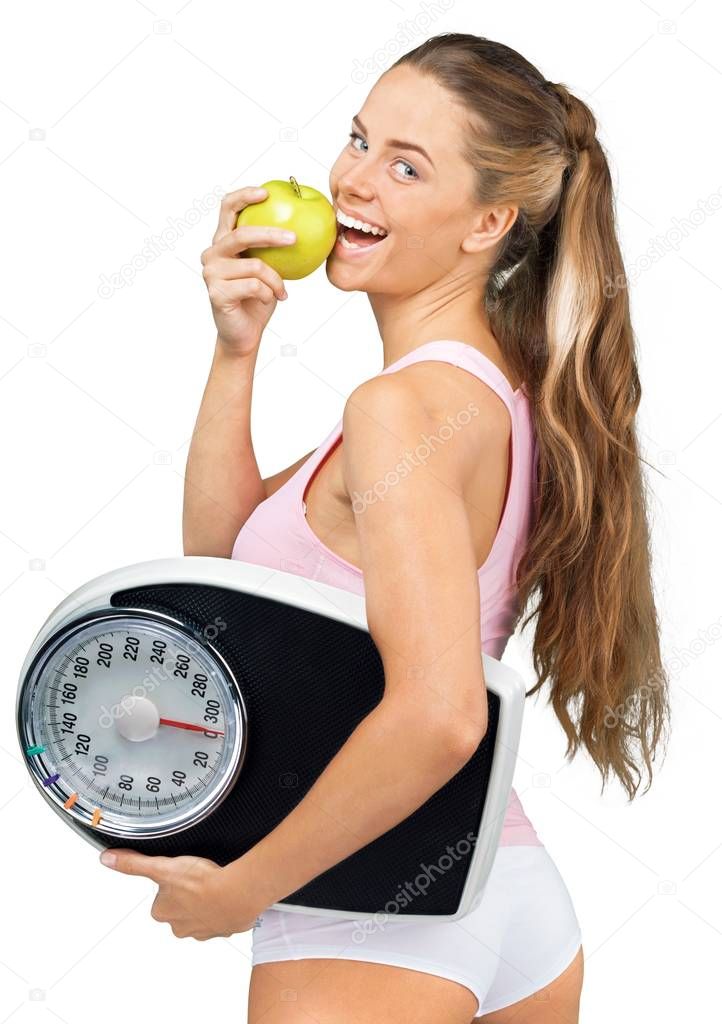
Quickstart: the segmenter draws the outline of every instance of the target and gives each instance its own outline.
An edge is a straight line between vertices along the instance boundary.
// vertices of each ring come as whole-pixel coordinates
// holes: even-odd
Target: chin
[[[328,281],[336,288],[343,291],[362,291],[366,289],[361,288],[343,273],[343,268],[339,266],[339,262],[331,256],[325,261],[325,270]]]

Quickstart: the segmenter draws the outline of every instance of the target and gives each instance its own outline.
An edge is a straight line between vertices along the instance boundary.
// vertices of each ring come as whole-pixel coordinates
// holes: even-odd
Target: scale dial
[[[22,683],[18,708],[18,729],[32,775],[42,794],[62,812],[109,835],[138,838],[163,836],[186,829],[207,816],[223,800],[237,778],[246,750],[246,714],[240,689],[227,663],[204,635],[164,614],[137,610],[114,610],[88,615],[58,630],[40,647]]]

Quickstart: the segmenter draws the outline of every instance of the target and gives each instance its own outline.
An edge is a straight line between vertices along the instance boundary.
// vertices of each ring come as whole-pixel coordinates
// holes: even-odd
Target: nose
[[[331,193],[337,197],[342,195],[355,196],[367,203],[371,201],[376,193],[364,169],[359,163],[335,175],[331,174],[330,179],[330,185]]]

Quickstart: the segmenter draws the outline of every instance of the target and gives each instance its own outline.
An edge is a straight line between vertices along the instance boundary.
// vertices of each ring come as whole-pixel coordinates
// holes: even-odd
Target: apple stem
[[[296,180],[292,175],[289,179],[297,193],[299,198],[303,198],[300,188]]]

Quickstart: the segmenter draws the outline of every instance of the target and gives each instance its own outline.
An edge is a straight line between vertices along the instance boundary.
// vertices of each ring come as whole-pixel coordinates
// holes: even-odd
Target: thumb
[[[100,858],[102,864],[119,872],[131,875],[145,876],[159,883],[167,876],[167,867],[166,863],[170,858],[159,856],[151,856],[127,849],[118,848],[103,851]]]

